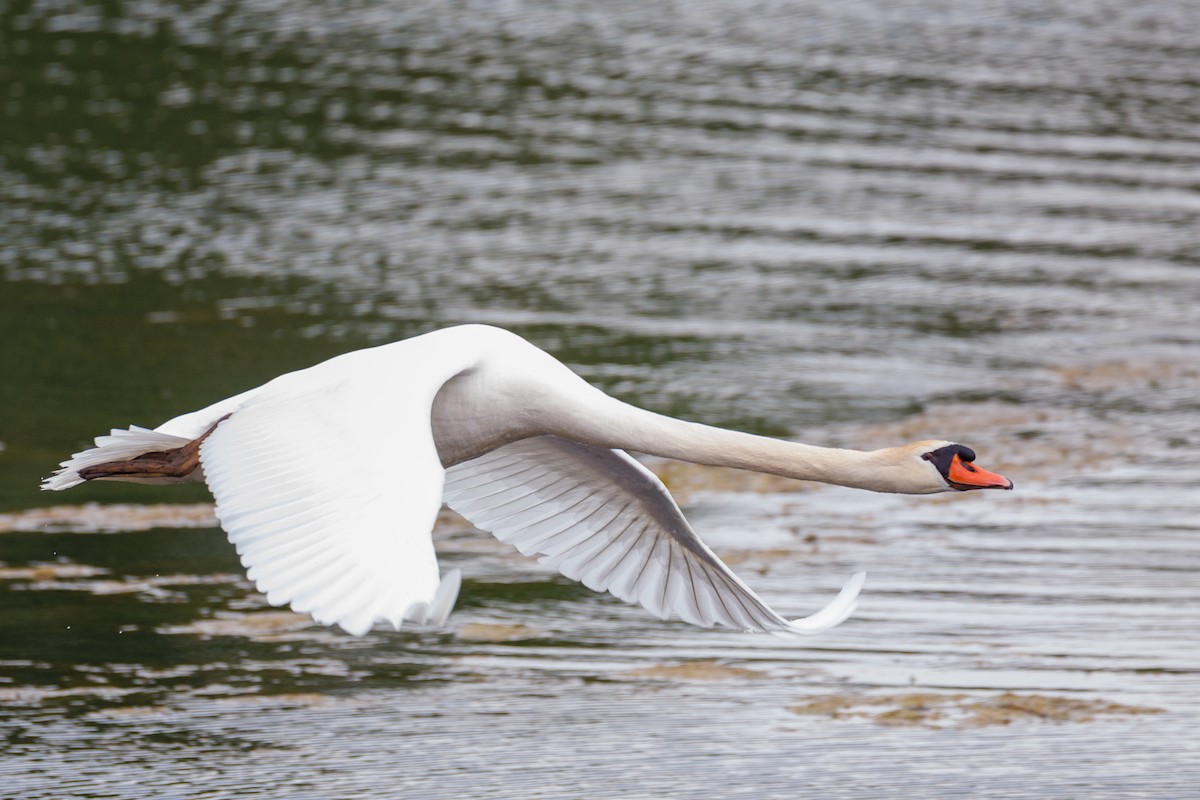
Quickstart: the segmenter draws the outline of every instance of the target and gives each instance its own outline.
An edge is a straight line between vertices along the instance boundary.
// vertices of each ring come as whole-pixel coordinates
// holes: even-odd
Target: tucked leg
[[[92,480],[110,477],[163,478],[183,478],[192,473],[200,464],[200,449],[203,442],[216,428],[219,424],[231,415],[227,415],[219,419],[201,436],[179,447],[163,451],[148,452],[130,459],[108,462],[80,469],[79,476],[86,480]]]

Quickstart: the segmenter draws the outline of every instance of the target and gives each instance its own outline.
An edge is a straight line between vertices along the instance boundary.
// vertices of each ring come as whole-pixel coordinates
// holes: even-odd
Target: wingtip
[[[858,604],[858,598],[866,579],[866,571],[861,571],[852,575],[835,598],[827,606],[810,616],[789,621],[787,629],[777,632],[784,635],[793,634],[810,634],[822,632],[838,625],[854,613]]]
[[[434,597],[429,614],[429,624],[438,627],[444,625],[456,602],[461,586],[461,569],[452,569],[443,576]]]
[[[69,468],[66,461],[52,474],[42,479],[39,485],[40,491],[62,491],[85,482],[74,469]]]

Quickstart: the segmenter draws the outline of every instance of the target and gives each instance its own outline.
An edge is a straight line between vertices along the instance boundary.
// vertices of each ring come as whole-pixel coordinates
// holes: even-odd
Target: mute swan
[[[642,605],[660,618],[675,616],[693,624],[789,634],[813,633],[835,625],[852,613],[865,575],[857,573],[828,607],[805,619],[787,620],[768,607],[700,541],[659,479],[623,450],[885,492],[920,494],[984,488],[1012,489],[1011,481],[973,465],[974,452],[953,442],[927,441],[869,452],[824,448],[724,430],[662,416],[613,399],[579,378],[558,360],[509,331],[482,325],[464,325],[369,349],[350,352],[149,429],[114,430],[65,462],[42,486],[59,491],[95,478],[158,484],[205,480],[216,498],[216,513],[253,581],[269,600],[361,636],[377,621],[442,624],[456,599],[460,580],[457,570],[440,577],[430,532],[443,501],[479,527],[590,587]]]

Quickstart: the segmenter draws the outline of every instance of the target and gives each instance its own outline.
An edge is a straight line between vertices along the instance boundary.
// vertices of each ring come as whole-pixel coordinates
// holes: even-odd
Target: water
[[[0,795],[19,797],[665,797],[1192,797],[1197,779],[1200,522],[1200,73],[1193,4],[1180,0],[1139,3],[408,3],[89,4],[0,1],[0,512],[4,613],[0,628]],[[442,561],[468,575],[447,631],[345,637],[268,608],[244,578],[198,487],[85,486],[64,495],[38,494],[36,484],[63,456],[110,426],[157,422],[339,352],[467,320],[504,324],[550,350],[607,391],[649,408],[710,423],[864,449],[932,436],[963,440],[1018,485],[1014,494],[901,498],[773,483],[661,465],[698,530],[775,606],[794,615],[817,609],[855,568],[871,572],[859,614],[835,631],[798,644],[664,623],[554,575],[448,517],[437,529]]]

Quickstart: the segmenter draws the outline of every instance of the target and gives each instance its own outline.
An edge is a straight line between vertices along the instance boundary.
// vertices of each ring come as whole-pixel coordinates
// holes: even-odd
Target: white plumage
[[[344,355],[165,423],[153,431],[136,427],[97,438],[96,447],[74,455],[42,487],[58,491],[92,478],[157,483],[205,479],[217,500],[217,515],[256,585],[273,605],[285,605],[358,635],[380,622],[442,624],[460,588],[457,571],[440,577],[430,532],[443,500],[478,527],[590,587],[641,605],[661,618],[677,617],[693,624],[786,634],[815,632],[836,625],[853,611],[864,575],[855,575],[832,604],[811,617],[788,621],[772,610],[700,541],[659,479],[620,448],[884,491],[923,493],[954,489],[928,456],[958,445],[933,441],[868,453],[812,447],[687,423],[635,408],[600,393],[547,354],[512,333],[487,326],[467,325]],[[199,460],[173,473],[157,466],[167,451],[199,445]]]

